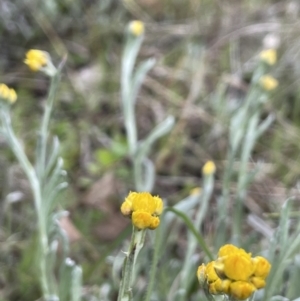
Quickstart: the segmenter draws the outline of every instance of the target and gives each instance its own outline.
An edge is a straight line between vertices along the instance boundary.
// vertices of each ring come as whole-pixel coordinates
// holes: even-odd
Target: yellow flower
[[[226,294],[230,297],[236,300],[243,300],[248,298],[256,290],[265,287],[266,283],[265,280],[269,273],[272,265],[263,257],[259,256],[252,258],[252,254],[247,252],[243,249],[230,244],[222,246],[219,250],[217,260],[209,262],[206,266],[203,264],[198,268],[197,275],[202,288],[207,289],[210,294],[217,295],[221,295]]]
[[[269,91],[274,90],[278,85],[278,81],[273,77],[269,75],[265,75],[261,77],[259,81],[260,84],[264,90]]]
[[[7,101],[12,104],[17,100],[17,95],[14,89],[10,88],[6,85],[2,83],[0,85],[0,98],[1,98],[6,101]]]
[[[38,71],[47,66],[49,59],[49,55],[47,52],[35,49],[30,49],[26,54],[26,58],[24,61],[25,64],[33,71]]]
[[[24,61],[24,62],[33,72],[41,71],[48,75],[49,76],[53,76],[55,75],[57,71],[55,67],[52,63],[51,58],[48,52],[40,50],[35,49],[31,49],[26,53],[26,57]]]
[[[129,28],[130,33],[137,37],[143,34],[144,32],[144,23],[142,21],[136,20],[131,22],[130,21]]]
[[[216,167],[214,162],[212,161],[207,161],[203,167],[202,169],[202,173],[207,176],[210,175],[214,174],[216,170]]]
[[[277,61],[277,51],[274,49],[265,49],[267,50],[263,50],[260,54],[260,58],[261,60],[269,65],[274,65]]]
[[[234,298],[238,300],[244,300],[250,297],[252,294],[256,289],[254,285],[245,281],[236,281],[231,283],[229,289],[230,291],[230,295]]]
[[[160,223],[159,216],[162,212],[163,208],[163,203],[161,199],[157,196],[153,196],[147,192],[139,192],[141,193],[134,192],[130,192],[121,206],[121,211],[123,215],[131,217],[133,225],[140,230],[148,228],[150,229],[154,229],[158,227]]]

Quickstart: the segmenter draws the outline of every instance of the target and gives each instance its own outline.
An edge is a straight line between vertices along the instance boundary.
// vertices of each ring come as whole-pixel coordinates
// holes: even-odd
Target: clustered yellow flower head
[[[17,95],[14,89],[10,88],[6,85],[2,83],[0,85],[0,98],[12,104],[17,100]]]
[[[265,49],[267,50],[263,50],[260,54],[260,59],[264,62],[269,65],[274,65],[277,61],[277,51],[274,49]]]
[[[202,169],[202,173],[205,175],[211,175],[215,173],[216,169],[215,163],[212,161],[207,161],[203,167]]]
[[[159,216],[162,212],[163,208],[163,204],[162,199],[157,196],[153,196],[147,192],[130,192],[123,203],[121,207],[121,211],[124,216],[129,216],[131,219],[133,224],[136,228],[140,230],[148,228],[153,230],[158,227],[160,223]]]
[[[129,23],[129,32],[135,36],[141,36],[144,32],[144,24],[143,22],[138,20],[134,20]]]
[[[251,257],[251,253],[247,253],[244,249],[240,249],[233,245],[227,244],[220,248],[217,260],[209,262],[207,265],[203,264],[198,267],[197,276],[201,286],[211,294],[216,295],[221,295],[225,294],[237,300],[244,300],[248,298],[258,289],[265,287],[265,280],[269,273],[272,265],[262,256]]]
[[[278,82],[275,78],[270,75],[264,75],[260,78],[259,82],[261,86],[264,90],[269,91],[273,90],[278,87]]]
[[[26,57],[24,61],[24,62],[33,72],[41,71],[45,73],[50,76],[52,76],[56,73],[56,69],[52,63],[51,58],[48,52],[36,49],[31,49],[26,53]]]

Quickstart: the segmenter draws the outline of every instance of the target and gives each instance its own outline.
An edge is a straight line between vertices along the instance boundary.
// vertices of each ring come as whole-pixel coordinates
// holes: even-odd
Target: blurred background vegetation
[[[217,166],[215,190],[217,194],[226,160],[228,137],[228,118],[214,107],[216,96],[225,85],[228,107],[233,107],[244,98],[259,53],[263,48],[278,47],[279,61],[272,73],[281,83],[265,107],[265,114],[272,113],[277,119],[256,146],[252,162],[262,161],[261,172],[250,188],[244,209],[247,214],[263,217],[264,213],[275,211],[289,195],[298,195],[300,136],[300,52],[300,5],[298,1],[228,0],[98,0],[16,1],[0,0],[0,80],[17,90],[19,98],[13,109],[14,127],[26,146],[27,155],[34,154],[36,130],[48,89],[48,78],[41,74],[30,73],[23,63],[24,54],[30,47],[48,51],[56,65],[67,52],[68,59],[60,87],[51,124],[52,133],[59,137],[70,186],[61,197],[61,208],[67,209],[71,214],[61,222],[70,237],[72,257],[83,267],[85,300],[93,300],[95,292],[106,288],[102,285],[110,280],[112,263],[108,255],[115,254],[122,248],[122,242],[130,233],[129,222],[119,214],[119,207],[124,197],[133,186],[132,170],[128,159],[123,118],[120,107],[120,62],[124,41],[124,30],[130,20],[139,19],[146,24],[145,40],[138,59],[153,57],[158,61],[144,82],[137,103],[137,119],[140,139],[170,113],[176,117],[176,125],[168,136],[161,139],[151,157],[156,167],[157,175],[154,193],[166,198],[169,205],[175,204],[190,193],[191,189],[200,185],[202,165],[208,160],[213,160]],[[36,221],[28,183],[4,140],[0,135],[0,195],[0,300],[37,300],[41,294],[35,272],[33,252],[36,244]],[[176,262],[182,258],[185,241],[175,235],[166,254]],[[213,215],[207,217],[207,232],[213,231]],[[161,268],[162,277],[169,270]],[[168,283],[159,282],[161,286],[168,287]],[[214,212],[214,198],[210,203]],[[253,225],[249,222],[246,226],[252,229]]]

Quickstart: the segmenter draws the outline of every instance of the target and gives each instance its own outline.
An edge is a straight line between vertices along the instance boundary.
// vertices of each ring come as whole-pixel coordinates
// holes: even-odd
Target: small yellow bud
[[[230,284],[233,282],[228,279],[223,280],[219,279],[214,282],[214,286],[215,290],[221,294],[226,293],[224,294],[229,294],[230,288]]]
[[[215,163],[212,161],[207,161],[203,167],[202,172],[205,176],[211,175],[215,173],[216,169]]]
[[[255,266],[254,274],[255,276],[260,277],[264,279],[268,276],[269,273],[271,268],[271,264],[268,261],[268,260],[263,257],[259,256],[257,256],[253,258],[254,268]]]
[[[56,69],[52,63],[51,58],[48,52],[35,49],[31,49],[26,53],[26,57],[24,61],[24,62],[33,72],[41,71],[50,76],[52,76],[56,73]]]
[[[129,28],[129,32],[135,36],[137,37],[142,35],[144,32],[144,23],[142,21],[136,20],[131,22],[130,21]]]
[[[265,49],[267,50],[263,50],[260,54],[260,58],[261,60],[269,65],[274,65],[277,61],[277,51],[274,49]]]
[[[41,68],[46,67],[49,59],[49,55],[47,52],[35,49],[30,49],[26,54],[26,58],[24,61],[24,62],[31,70],[36,72],[37,71],[41,70]]]
[[[162,199],[157,196],[153,196],[153,198],[155,205],[155,209],[154,214],[157,216],[161,215],[161,214],[163,210],[163,204]]]
[[[150,223],[148,227],[150,230],[154,230],[155,229],[159,226],[160,222],[160,219],[159,218],[155,216],[151,216]]]
[[[125,201],[121,206],[121,211],[124,216],[129,216],[132,212],[132,203],[129,201]]]
[[[209,283],[208,287],[209,293],[213,295],[217,295],[221,293],[217,290],[216,283],[217,282],[212,282],[214,283]]]
[[[252,277],[251,276],[250,281],[256,288],[257,289],[259,289],[265,287],[266,283],[265,280],[260,277]]]
[[[1,85],[0,83],[0,98],[1,98],[6,101],[7,101],[12,104],[17,100],[17,95],[14,89],[10,88],[6,85],[2,83]]]
[[[264,90],[269,91],[274,90],[278,85],[278,81],[273,77],[269,75],[265,75],[261,77],[259,81],[260,83],[260,84]]]

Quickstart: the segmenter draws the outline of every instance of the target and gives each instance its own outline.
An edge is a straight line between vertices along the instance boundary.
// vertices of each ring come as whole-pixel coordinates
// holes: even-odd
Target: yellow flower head
[[[269,65],[274,65],[277,61],[277,51],[274,49],[265,49],[267,50],[263,50],[260,54],[260,59],[264,62]]]
[[[234,298],[238,300],[244,300],[250,297],[252,294],[256,289],[254,285],[248,282],[244,281],[236,281],[231,283],[229,288],[230,292],[230,295]]]
[[[202,287],[208,289],[209,294],[217,295],[221,295],[225,294],[237,300],[243,300],[248,298],[256,290],[265,287],[266,284],[265,279],[268,275],[271,267],[270,263],[264,258],[259,256],[252,258],[251,253],[247,253],[244,249],[239,248],[230,244],[222,246],[219,250],[217,260],[209,262],[206,266],[203,263],[198,269],[197,276]]]
[[[40,50],[35,49],[31,49],[26,53],[26,57],[24,61],[24,62],[33,72],[41,71],[45,73],[50,76],[52,76],[56,73],[56,69],[52,63],[51,58],[48,52]]]
[[[265,75],[261,77],[259,81],[260,84],[264,90],[269,91],[274,90],[278,85],[278,81],[273,77],[269,75]]]
[[[17,99],[17,95],[14,89],[10,88],[6,85],[2,83],[0,85],[0,98],[1,98],[7,102],[10,102],[8,103],[13,104]]]
[[[33,71],[38,71],[47,66],[49,59],[49,55],[47,52],[35,49],[30,49],[26,54],[26,58],[24,61],[24,63],[28,65],[29,68]]]
[[[202,173],[207,176],[210,175],[214,174],[216,170],[216,167],[214,162],[212,161],[207,161],[203,167],[202,169]]]
[[[162,212],[163,208],[163,203],[161,199],[157,196],[153,196],[147,192],[136,193],[138,192],[130,192],[121,206],[121,211],[123,215],[131,217],[134,226],[139,229],[144,229],[148,228],[150,229],[154,229],[158,227],[160,222],[159,216]]]
[[[144,32],[144,23],[142,21],[136,20],[135,21],[131,21],[129,25],[129,32],[135,36],[137,37],[142,35]]]

